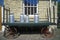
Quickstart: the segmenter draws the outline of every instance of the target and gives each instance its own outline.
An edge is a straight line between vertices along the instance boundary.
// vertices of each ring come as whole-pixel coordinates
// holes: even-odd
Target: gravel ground
[[[7,39],[3,37],[3,33],[1,31],[0,34],[0,40],[60,40],[60,29],[58,29],[55,33],[57,34],[52,38],[42,38],[40,34],[23,34],[18,37],[19,38],[13,39]]]

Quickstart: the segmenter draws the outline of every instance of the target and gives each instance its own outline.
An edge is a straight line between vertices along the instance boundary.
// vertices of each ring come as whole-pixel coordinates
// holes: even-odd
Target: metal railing
[[[3,10],[3,23],[8,23],[10,19],[9,18],[10,12],[10,8],[7,9],[7,7],[6,9],[4,5]]]

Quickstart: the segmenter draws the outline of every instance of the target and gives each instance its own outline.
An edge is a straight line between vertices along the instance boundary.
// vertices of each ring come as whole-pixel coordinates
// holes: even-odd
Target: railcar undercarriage
[[[49,28],[49,25],[46,25],[44,24],[44,25],[41,25],[39,24],[39,25],[38,24],[35,24],[33,25],[32,23],[30,24],[28,23],[28,25],[26,25],[26,22],[25,25],[20,24],[20,26],[17,26],[17,24],[15,26],[10,24],[9,26],[6,26],[5,31],[4,31],[4,37],[6,37],[6,38],[16,38],[19,37],[21,34],[41,34],[44,35],[43,37],[47,37],[47,38],[50,38],[53,37],[54,34],[54,29],[51,28]],[[46,23],[47,24],[47,23]],[[6,25],[6,24],[5,24]],[[31,26],[30,26],[31,25]]]

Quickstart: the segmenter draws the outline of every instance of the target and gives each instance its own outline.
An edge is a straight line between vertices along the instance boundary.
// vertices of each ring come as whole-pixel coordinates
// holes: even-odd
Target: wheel
[[[44,28],[43,27],[42,32],[44,36],[44,37],[49,38],[53,37],[54,35],[54,29],[50,28]]]
[[[6,27],[4,33],[4,37],[9,39],[13,39],[19,37],[20,35],[20,33],[18,33],[16,28],[15,27],[11,28],[10,27]]]

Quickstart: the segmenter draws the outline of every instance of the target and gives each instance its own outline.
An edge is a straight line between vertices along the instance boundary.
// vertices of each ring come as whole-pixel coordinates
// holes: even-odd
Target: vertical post
[[[58,4],[57,6],[58,2],[55,0],[55,22],[57,25],[57,8]]]
[[[31,2],[30,2],[30,15],[31,15],[31,9],[33,8],[31,7]],[[30,0],[31,1],[31,0]]]
[[[10,22],[10,7],[9,9],[9,24]]]
[[[3,24],[5,21],[5,6],[3,6]]]
[[[8,9],[6,9],[6,23],[8,23]]]
[[[0,5],[0,32],[2,29],[2,10]]]
[[[49,22],[49,9],[47,7],[47,18]]]
[[[27,16],[28,14],[28,2],[27,3]],[[28,0],[27,0],[27,1],[28,1]]]
[[[53,5],[53,23],[55,23],[55,7]]]
[[[34,13],[34,9],[35,7],[33,3],[33,5],[33,15]],[[33,2],[34,4],[34,1]]]
[[[56,0],[57,10],[57,19],[55,20],[58,20],[58,2]]]
[[[53,4],[54,4],[53,7],[53,22],[54,24],[56,19],[54,18],[56,18],[55,15],[57,12],[58,11],[54,11],[58,9],[56,8],[57,4],[56,6],[56,0],[55,0]]]
[[[51,8],[51,4],[52,0],[50,0],[50,6]]]
[[[25,9],[24,4],[24,0],[22,0],[23,12],[23,16],[25,13]]]
[[[49,12],[50,16],[50,23],[51,21],[51,1],[53,0],[50,0],[50,6],[49,10],[50,8],[50,14]]]
[[[38,3],[37,4],[37,11],[36,9],[38,15]],[[38,2],[40,0],[38,0],[36,1]]]

